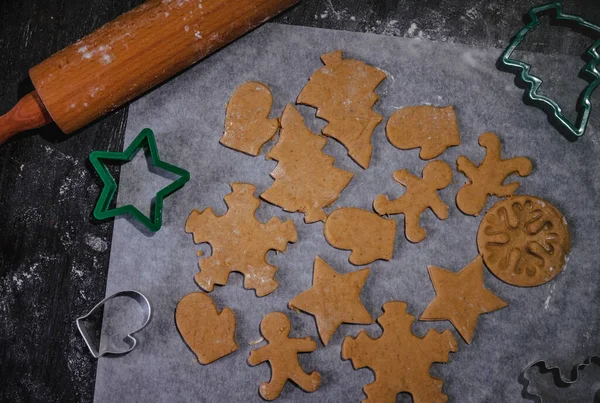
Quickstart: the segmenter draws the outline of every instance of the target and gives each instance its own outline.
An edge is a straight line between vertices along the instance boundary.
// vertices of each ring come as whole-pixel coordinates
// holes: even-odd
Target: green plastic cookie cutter
[[[585,133],[588,123],[592,106],[590,99],[593,92],[600,84],[600,72],[597,67],[600,62],[600,39],[596,40],[587,50],[584,56],[590,59],[580,72],[581,77],[589,81],[589,85],[580,95],[577,107],[577,118],[575,122],[570,121],[562,112],[561,107],[553,100],[537,92],[544,80],[530,73],[531,65],[519,60],[512,59],[511,55],[520,44],[528,33],[533,30],[540,24],[539,15],[545,13],[552,12],[554,21],[574,26],[578,28],[587,30],[600,37],[600,27],[580,17],[563,13],[561,1],[531,8],[528,13],[530,22],[519,31],[503,53],[499,61],[499,67],[509,70],[520,70],[520,79],[529,87],[526,91],[524,96],[525,100],[549,113],[550,120],[560,131],[573,139],[580,137]]]
[[[184,186],[190,180],[190,173],[183,169],[160,160],[154,134],[151,129],[143,129],[124,152],[95,151],[90,154],[89,158],[93,166],[105,185],[96,204],[93,214],[96,219],[102,220],[125,214],[130,215],[144,225],[151,231],[156,232],[162,227],[162,219],[163,199]],[[102,160],[108,160],[125,163],[131,161],[139,150],[146,148],[150,153],[153,166],[179,176],[179,178],[159,191],[156,195],[151,218],[145,215],[132,205],[126,205],[111,209],[109,207],[117,188],[117,183]]]

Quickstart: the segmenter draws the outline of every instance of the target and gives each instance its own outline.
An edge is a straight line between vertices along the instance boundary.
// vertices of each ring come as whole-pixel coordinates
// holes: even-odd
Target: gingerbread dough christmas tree
[[[269,115],[273,101],[271,92],[267,86],[258,82],[248,82],[238,87],[234,92],[227,106],[224,135],[220,138],[220,143],[230,148],[255,156],[259,154],[262,146],[274,136],[279,126],[278,118],[269,119]]]
[[[176,308],[175,315],[177,327],[184,341],[194,353],[201,364],[208,364],[237,350],[238,346],[235,340],[236,321],[232,309],[226,308],[219,312],[211,298],[203,292],[193,292],[183,297],[179,302]]]
[[[266,400],[274,400],[279,396],[286,382],[290,380],[307,392],[315,392],[320,385],[321,377],[318,372],[306,373],[299,364],[298,353],[306,353],[314,351],[318,345],[309,337],[298,339],[289,337],[291,325],[289,320],[285,314],[278,312],[274,312],[267,315],[262,321],[260,327],[263,337],[270,343],[251,352],[247,362],[253,367],[267,361],[270,365],[272,374],[271,379],[268,383],[261,383],[259,390],[260,395]]]
[[[370,163],[372,152],[371,138],[375,127],[382,121],[382,116],[372,110],[379,97],[374,91],[377,87],[387,76],[383,71],[357,60],[343,59],[341,49],[321,56],[325,66],[312,75],[309,82],[298,97],[297,102],[317,108],[317,116],[330,122],[321,132],[326,135],[334,138],[339,141],[347,148],[349,156],[361,166],[366,169]]]
[[[483,259],[479,256],[458,273],[433,266],[428,267],[429,273],[437,295],[421,316],[419,320],[449,320],[454,326],[467,343],[471,343],[478,319],[481,314],[495,311],[504,308],[508,304],[484,287]]]
[[[486,155],[482,163],[478,166],[474,165],[466,156],[460,156],[457,160],[457,170],[464,173],[469,179],[469,183],[463,186],[457,194],[456,201],[458,208],[464,213],[470,215],[477,215],[483,210],[488,195],[503,197],[511,196],[520,185],[517,181],[504,186],[505,179],[512,174],[516,173],[522,177],[528,176],[532,170],[532,163],[527,157],[520,157],[505,159],[501,159],[501,144],[497,135],[488,131],[479,137],[479,144],[486,149]]]
[[[275,290],[278,284],[274,277],[277,268],[266,262],[266,255],[269,250],[285,251],[288,243],[297,241],[297,235],[294,223],[290,220],[283,222],[274,217],[265,224],[256,219],[255,214],[260,204],[260,200],[254,196],[255,186],[242,183],[232,183],[232,192],[224,197],[229,209],[224,216],[216,216],[210,207],[203,211],[193,210],[187,220],[185,230],[193,235],[195,243],[209,242],[212,247],[212,257],[200,260],[200,272],[195,275],[195,281],[203,289],[210,292],[216,285],[226,285],[230,272],[237,271],[245,275],[244,286],[248,289],[256,289],[256,296],[264,296]]]
[[[376,320],[384,330],[382,336],[373,340],[365,331],[361,331],[357,337],[346,337],[342,346],[342,359],[351,359],[354,369],[369,367],[375,374],[375,382],[365,386],[364,391],[367,397],[362,403],[394,403],[398,393],[406,392],[411,394],[414,403],[446,402],[448,397],[442,393],[443,382],[431,376],[429,371],[432,363],[440,363],[449,361],[449,352],[457,352],[457,343],[449,330],[440,333],[432,329],[421,339],[410,332],[415,318],[406,312],[406,302],[393,301],[383,304],[383,314]]]
[[[291,104],[286,106],[281,119],[282,126],[278,142],[267,154],[267,158],[280,161],[271,175],[276,181],[260,196],[264,200],[281,207],[285,210],[291,212],[299,211],[305,214],[305,222],[310,223],[323,220],[327,217],[322,208],[331,204],[338,198],[340,193],[348,184],[353,177],[353,173],[342,170],[334,166],[334,158],[321,151],[327,142],[326,138],[312,133],[305,125],[302,115]]]
[[[442,161],[434,161],[427,164],[423,170],[421,179],[409,173],[406,169],[394,172],[393,177],[397,182],[406,187],[406,192],[396,200],[390,201],[386,195],[379,195],[374,202],[374,210],[381,215],[394,214],[405,214],[405,231],[407,239],[412,242],[420,242],[426,237],[426,231],[419,224],[420,216],[428,207],[442,220],[448,218],[448,207],[438,196],[437,191],[448,186],[452,178],[452,171],[449,165]]]
[[[314,267],[313,284],[311,288],[295,297],[289,302],[289,307],[309,313],[315,316],[320,337],[324,345],[327,345],[339,326],[344,323],[373,324],[373,319],[360,300],[360,294],[370,272],[368,268],[344,274],[338,273],[320,258],[316,257]]]

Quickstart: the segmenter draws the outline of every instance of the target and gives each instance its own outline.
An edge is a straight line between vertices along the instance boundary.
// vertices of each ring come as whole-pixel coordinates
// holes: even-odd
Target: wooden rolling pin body
[[[65,133],[71,133],[143,93],[220,48],[294,4],[300,0],[149,0],[72,45],[55,54],[30,70],[30,76],[40,99],[51,117]]]

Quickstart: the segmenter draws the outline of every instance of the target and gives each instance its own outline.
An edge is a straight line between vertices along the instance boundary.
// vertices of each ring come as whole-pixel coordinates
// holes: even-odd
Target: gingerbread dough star
[[[479,256],[458,273],[433,266],[428,267],[429,273],[437,295],[421,316],[419,320],[449,320],[467,343],[471,343],[479,315],[498,310],[507,306],[503,300],[484,287],[483,259]]]
[[[337,328],[343,323],[370,324],[374,323],[372,317],[366,309],[360,299],[360,293],[370,272],[368,268],[345,274],[339,274],[324,261],[320,258],[316,257],[314,266],[313,287],[292,299],[289,303],[289,307],[309,313],[315,316],[320,337],[324,345],[327,345]]]

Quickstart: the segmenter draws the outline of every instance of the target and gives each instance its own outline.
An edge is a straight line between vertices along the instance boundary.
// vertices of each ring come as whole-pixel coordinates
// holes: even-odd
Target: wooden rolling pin
[[[35,90],[21,99],[12,110],[0,118],[0,144],[19,132],[40,127],[54,121],[64,133],[69,134],[140,95],[249,31],[300,0],[149,0],[30,69],[29,73]]]

